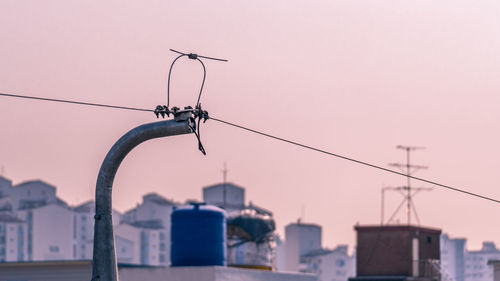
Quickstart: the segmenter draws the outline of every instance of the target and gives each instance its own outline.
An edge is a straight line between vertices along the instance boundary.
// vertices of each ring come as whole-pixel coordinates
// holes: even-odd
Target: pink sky
[[[274,1],[88,1],[8,1],[0,1],[0,92],[60,98],[147,108],[165,103],[168,67],[175,56],[169,48],[229,59],[230,63],[206,62],[208,73],[202,104],[214,116],[376,164],[404,161],[404,154],[393,147],[399,144],[426,146],[426,150],[414,153],[415,164],[427,165],[431,168],[416,175],[499,199],[500,135],[499,131],[500,109],[500,2],[493,0],[467,1],[463,0],[421,1],[398,0]],[[274,211],[281,234],[285,225],[299,217],[304,205],[306,221],[323,225],[325,246],[347,243],[353,246],[355,239],[353,224],[377,224],[380,219],[380,188],[387,185],[396,186],[406,183],[403,178],[278,142],[209,121],[202,128],[202,141],[209,155],[201,156],[193,135],[155,140],[136,148],[123,163],[115,181],[114,208],[123,211],[133,207],[144,193],[156,192],[179,201],[190,198],[201,199],[201,187],[221,181],[224,161],[228,163],[230,181],[246,187],[248,200]],[[100,164],[111,145],[128,130],[138,125],[156,120],[152,114],[65,105],[0,97],[0,165],[5,168],[4,175],[17,183],[32,179],[41,179],[57,186],[59,196],[73,204],[91,199]],[[420,194],[415,200],[422,225],[440,228],[454,236],[468,237],[468,248],[478,248],[483,240],[500,241],[500,226],[497,222],[500,205],[436,187],[433,192]],[[172,102],[177,106],[194,105],[201,77],[201,66],[186,60],[176,66],[172,82]],[[396,193],[388,198],[387,213],[400,201]]]

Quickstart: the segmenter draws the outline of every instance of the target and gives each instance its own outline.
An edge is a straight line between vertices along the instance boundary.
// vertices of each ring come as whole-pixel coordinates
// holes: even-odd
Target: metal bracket
[[[183,108],[185,109],[184,110],[180,110],[180,109],[176,107],[172,108],[172,109],[174,116],[174,120],[178,122],[188,120],[193,117],[193,109],[191,106],[187,106]]]

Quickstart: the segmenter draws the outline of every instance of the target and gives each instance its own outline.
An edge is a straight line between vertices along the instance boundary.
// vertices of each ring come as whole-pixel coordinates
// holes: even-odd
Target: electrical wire
[[[0,96],[29,99],[55,102],[66,103],[80,105],[92,106],[108,108],[119,109],[138,111],[149,112],[154,112],[154,110],[138,108],[112,105],[104,104],[91,103],[78,101],[66,100],[62,99],[58,99],[39,97],[32,96],[18,95],[2,93],[0,93]]]
[[[211,57],[199,55],[197,55],[198,57],[212,60],[220,61],[224,62],[228,62],[228,60],[227,59],[223,59]],[[170,49],[170,51],[180,54],[187,55],[186,53],[183,53],[179,51],[172,49]]]
[[[352,162],[401,176],[408,177],[412,179],[437,186],[468,195],[490,201],[496,203],[500,203],[500,200],[485,196],[465,190],[453,187],[449,185],[442,184],[435,181],[429,180],[422,178],[405,174],[397,171],[363,161],[317,148],[297,142],[286,139],[266,133],[227,121],[212,117],[208,119],[231,126],[254,133],[260,135],[307,149]],[[137,111],[150,112],[155,112],[153,110],[131,107],[117,106],[113,105],[92,103],[68,100],[20,95],[0,93],[0,96],[29,99],[65,103],[80,105],[93,106],[108,108]]]
[[[304,148],[325,154],[370,167],[394,174],[399,175],[430,184],[466,194],[472,196],[491,201],[496,203],[500,203],[500,200],[495,199],[475,193],[464,190],[447,185],[441,184],[440,183],[422,178],[409,175],[393,170],[352,158],[320,149],[307,145],[296,142],[272,135],[259,131],[252,129],[233,123],[212,117],[210,119],[221,123],[235,127],[241,129],[270,138],[283,142],[295,145]]]

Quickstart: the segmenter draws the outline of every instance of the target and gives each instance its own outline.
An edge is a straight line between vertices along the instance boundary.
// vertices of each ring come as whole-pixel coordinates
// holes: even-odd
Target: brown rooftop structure
[[[438,266],[440,258],[440,238],[441,230],[437,229],[410,225],[368,225],[364,226],[358,225],[354,227],[357,233],[357,277],[349,279],[353,280],[396,280],[439,280]]]

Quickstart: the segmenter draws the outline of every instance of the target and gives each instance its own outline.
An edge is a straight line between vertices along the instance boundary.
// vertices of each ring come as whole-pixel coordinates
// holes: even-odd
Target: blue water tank
[[[171,216],[171,266],[204,266],[213,265],[226,266],[226,215],[225,211],[217,207],[203,204],[192,204],[190,205],[175,208]]]

